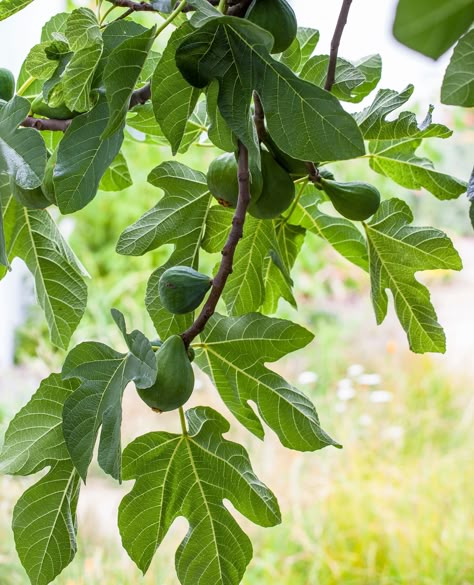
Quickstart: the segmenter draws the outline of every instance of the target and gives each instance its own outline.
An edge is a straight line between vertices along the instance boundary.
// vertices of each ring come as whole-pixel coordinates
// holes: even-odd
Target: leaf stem
[[[185,7],[187,3],[187,0],[181,0],[180,4],[177,7],[168,17],[158,28],[155,35],[156,39],[170,23],[172,23],[175,18],[182,12]]]
[[[22,85],[18,90],[17,93],[17,95],[22,96],[27,89],[36,81],[36,78],[32,76],[30,76]]]
[[[226,14],[227,10],[227,0],[219,0],[218,10],[224,14]]]
[[[103,25],[104,22],[107,17],[117,6],[116,5],[112,5],[109,9],[107,9],[103,16],[101,18],[99,22],[100,25]]]
[[[249,162],[248,149],[239,141],[238,168],[239,193],[236,210],[232,222],[232,227],[226,243],[222,251],[222,259],[217,273],[213,280],[213,283],[210,294],[202,310],[194,322],[181,336],[186,347],[205,329],[207,323],[214,313],[225,286],[228,278],[232,272],[233,266],[233,261],[237,245],[243,236],[243,230],[246,214],[250,201],[250,185]]]
[[[186,422],[185,415],[183,407],[180,407],[179,410],[180,422],[183,436],[188,436],[188,432]]]
[[[341,39],[347,20],[352,1],[353,0],[343,0],[340,12],[334,33],[331,43],[330,57],[328,67],[327,75],[324,89],[330,92],[335,81],[335,76],[337,61],[339,47]]]
[[[306,187],[309,182],[309,179],[305,178],[304,182],[302,182],[294,200],[289,210],[287,215],[285,217],[284,222],[287,223],[294,212]]]

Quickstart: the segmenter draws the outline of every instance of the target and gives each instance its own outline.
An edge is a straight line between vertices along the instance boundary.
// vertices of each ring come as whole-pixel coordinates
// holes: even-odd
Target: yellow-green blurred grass
[[[284,450],[270,434],[266,446],[242,433],[242,438],[250,448],[257,472],[274,488],[281,502],[284,518],[282,526],[266,530],[244,523],[254,543],[255,557],[244,580],[244,585],[465,585],[474,584],[474,511],[473,500],[474,470],[473,463],[474,407],[468,382],[443,373],[438,364],[428,357],[412,356],[406,350],[384,353],[377,359],[382,388],[391,394],[392,401],[378,404],[370,401],[371,387],[354,382],[355,397],[347,401],[338,400],[335,382],[322,398],[317,383],[310,392],[319,404],[322,418],[344,445],[344,450],[304,454]],[[143,579],[119,547],[112,518],[103,520],[92,511],[82,518],[80,552],[76,561],[56,582],[60,585],[153,585],[178,585],[173,568],[174,548],[186,531],[181,523],[157,555],[147,576]],[[20,489],[18,480],[4,479],[1,486],[0,563],[0,583],[7,585],[28,584],[14,554],[11,534],[7,526],[12,504]],[[295,377],[294,364],[289,362],[290,377]],[[306,363],[317,366],[311,352]],[[339,363],[341,373],[348,364]],[[205,392],[200,398],[206,402]]]

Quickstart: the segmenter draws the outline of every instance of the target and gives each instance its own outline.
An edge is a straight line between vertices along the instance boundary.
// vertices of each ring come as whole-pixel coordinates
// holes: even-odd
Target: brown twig
[[[263,107],[262,103],[258,94],[254,91],[253,95],[254,103],[254,114],[253,118],[258,138],[260,142],[264,142],[267,136],[267,132],[265,124],[265,116]]]
[[[253,0],[228,0],[228,4],[227,15],[230,16],[240,17],[244,17],[249,7]]]
[[[324,89],[330,92],[334,84],[338,53],[340,42],[347,20],[352,1],[353,0],[343,0],[339,16],[331,43],[330,57],[329,62],[327,75]]]
[[[71,119],[63,120],[44,118],[36,118],[32,116],[28,116],[20,125],[24,127],[34,128],[40,131],[57,131],[66,132],[72,121]],[[136,106],[145,104],[151,97],[151,89],[150,82],[141,88],[133,92],[129,105],[129,110]]]
[[[239,192],[237,205],[233,219],[230,233],[226,243],[222,251],[222,258],[220,266],[216,275],[213,280],[212,288],[209,296],[202,310],[194,322],[181,336],[186,347],[205,329],[207,323],[215,312],[219,300],[222,294],[228,278],[232,272],[233,268],[233,261],[236,248],[240,240],[243,236],[243,230],[247,209],[250,202],[250,180],[248,150],[243,144],[239,142],[238,169]]]
[[[311,182],[315,184],[319,184],[321,180],[321,177],[319,171],[313,162],[305,162],[306,166],[308,170],[308,177]]]
[[[158,12],[158,10],[148,3],[143,1],[139,2],[132,0],[107,0],[112,4],[117,7],[127,8],[131,12],[141,11]]]

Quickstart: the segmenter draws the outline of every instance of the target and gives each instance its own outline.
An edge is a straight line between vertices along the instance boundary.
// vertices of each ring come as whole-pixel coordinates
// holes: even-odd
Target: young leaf
[[[119,152],[123,141],[123,132],[120,128],[115,134],[104,140],[100,138],[108,123],[109,116],[107,103],[102,99],[90,112],[74,118],[59,146],[57,162],[54,171],[54,183],[58,205],[63,214],[73,213],[87,205],[95,196],[101,179]]]
[[[123,154],[120,151],[119,153],[109,167],[102,178],[99,186],[99,190],[110,191],[120,191],[126,189],[132,185],[133,183],[126,160]]]
[[[129,334],[126,331],[123,315],[114,309],[112,315],[122,334],[129,349],[128,353],[120,353],[101,343],[95,342],[83,342],[68,353],[62,373],[64,379],[78,378],[81,384],[65,402],[63,413],[63,428],[65,440],[72,460],[81,477],[85,481],[99,431],[102,426],[98,458],[99,463],[103,470],[116,479],[121,480],[121,463],[122,459],[121,442],[122,398],[126,387],[132,380],[139,389],[149,388],[156,380],[156,359],[150,342],[138,329]]]
[[[450,63],[447,68],[444,78],[441,93],[441,99],[442,103],[467,107],[474,106],[474,30],[471,30],[460,39],[454,50]]]
[[[122,128],[129,108],[130,99],[155,38],[156,26],[141,34],[125,40],[110,53],[104,71],[104,81],[110,114],[108,124],[102,135],[103,140],[111,136]]]
[[[0,174],[7,173],[15,183],[25,189],[33,189],[41,185],[44,175],[47,154],[43,139],[36,130],[29,128],[18,129],[19,124],[28,116],[30,108],[29,101],[16,95],[12,100],[0,107]]]
[[[77,386],[75,382],[62,381],[60,374],[53,374],[44,380],[28,404],[19,411],[10,424],[5,436],[5,441],[0,457],[0,473],[28,476],[50,466],[49,472],[21,496],[15,507],[13,517],[13,528],[16,546],[20,559],[32,583],[36,585],[46,585],[55,579],[72,560],[76,552],[76,510],[79,491],[79,477],[70,460],[62,432],[62,409],[64,402]]]
[[[459,37],[469,28],[474,19],[474,8],[471,0],[418,0],[414,2],[410,0],[399,0],[393,30],[394,36],[407,46],[432,58],[437,59],[454,44]]]
[[[292,223],[296,223],[327,241],[332,247],[349,261],[365,270],[368,270],[368,259],[366,243],[363,236],[353,222],[341,217],[333,217],[322,212],[319,207],[322,200],[319,195],[315,195],[313,186],[310,186],[311,191],[304,194],[301,198],[297,206],[289,219]]]
[[[299,226],[291,225],[285,219],[275,220],[275,231],[276,249],[270,251],[270,255],[266,260],[266,265],[264,273],[265,301],[261,310],[267,314],[272,314],[276,312],[280,298],[284,298],[289,304],[296,308],[296,301],[294,298],[292,290],[293,284],[290,275],[298,255],[301,250],[304,241],[306,230]]]
[[[95,72],[101,57],[103,48],[103,42],[98,22],[93,12],[87,8],[80,8],[73,11],[68,20],[65,35],[74,54],[67,65],[61,78],[62,91],[66,105],[71,111],[86,112],[92,107],[91,92]]]
[[[282,520],[275,496],[255,475],[247,453],[242,446],[224,439],[222,435],[229,431],[230,425],[220,414],[209,408],[200,407],[186,412],[189,429],[189,435],[175,435],[164,432],[149,433],[135,440],[124,450],[124,480],[136,480],[133,489],[122,501],[119,511],[119,526],[124,546],[132,559],[143,572],[147,571],[154,555],[175,519],[182,515],[189,521],[189,531],[176,552],[176,569],[181,585],[193,585],[197,583],[239,585],[252,555],[251,543],[222,501],[229,500],[236,509],[254,523],[263,526],[274,526]]]
[[[442,232],[433,228],[408,226],[414,218],[408,205],[399,199],[392,199],[383,202],[377,213],[368,224],[364,224],[368,243],[370,272],[372,287],[372,298],[378,324],[383,321],[387,313],[388,299],[385,288],[392,291],[398,318],[407,333],[411,350],[418,353],[431,352],[444,353],[446,348],[444,332],[438,323],[435,311],[430,301],[429,290],[415,279],[415,273],[424,270],[447,269],[458,270],[462,268],[461,260],[448,237]]]
[[[8,18],[14,14],[20,11],[31,3],[34,0],[0,0],[0,21],[4,20]]]
[[[177,50],[176,61],[181,72],[188,82],[198,88],[203,88],[216,78],[220,87],[218,103],[222,115],[236,136],[251,150],[255,150],[253,133],[249,130],[248,119],[252,91],[256,90],[263,102],[269,133],[281,149],[299,160],[327,161],[353,158],[364,154],[364,145],[359,131],[352,117],[343,110],[336,98],[325,91],[299,78],[288,68],[271,57],[268,53],[273,41],[270,34],[248,21],[231,17],[215,18],[187,37]],[[291,120],[291,124],[282,124],[282,120]]]
[[[250,313],[240,317],[230,318],[216,314],[210,319],[208,328],[201,334],[201,345],[196,358],[198,364],[212,379],[226,405],[241,423],[257,436],[263,438],[264,430],[260,420],[248,402],[253,401],[265,423],[276,433],[284,446],[295,450],[312,451],[331,445],[340,446],[322,430],[316,410],[310,400],[301,392],[275,373],[265,367],[265,363],[274,362],[291,352],[306,346],[313,338],[312,334],[302,327],[288,321],[269,318],[257,313]]]
[[[381,79],[382,69],[382,60],[380,54],[374,54],[362,58],[354,63],[354,65],[365,77],[365,82],[354,88],[352,92],[353,96],[351,101],[357,103],[361,101],[375,89]]]
[[[84,272],[67,243],[63,238],[56,225],[47,211],[27,209],[21,205],[11,196],[6,196],[3,188],[4,221],[9,233],[6,239],[7,252],[10,263],[15,256],[21,258],[26,264],[34,277],[38,300],[45,313],[53,343],[62,348],[67,348],[71,337],[83,315],[87,304],[87,289],[84,279]]]
[[[172,333],[180,333],[192,323],[192,314],[182,315],[173,315],[164,309],[159,298],[158,289],[158,282],[161,275],[169,266],[184,265],[198,269],[199,252],[205,223],[211,199],[208,189],[205,175],[180,163],[170,161],[157,166],[149,175],[149,182],[164,191],[165,195],[154,208],[141,217],[138,221],[123,232],[117,245],[118,253],[126,255],[141,255],[166,244],[172,244],[176,247],[167,262],[153,273],[149,281],[146,300],[147,308],[160,335],[165,339]]]
[[[176,51],[180,44],[193,30],[189,23],[185,23],[173,32],[164,51],[161,59],[152,78],[152,100],[155,117],[171,146],[173,156],[177,153],[184,135],[186,124],[196,105],[200,91],[191,86],[182,76],[176,64]]]

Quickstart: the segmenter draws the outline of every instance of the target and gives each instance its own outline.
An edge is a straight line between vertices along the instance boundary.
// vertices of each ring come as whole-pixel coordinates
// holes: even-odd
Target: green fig
[[[74,117],[79,114],[73,112],[67,108],[65,104],[55,107],[51,107],[43,99],[42,95],[38,95],[33,101],[31,105],[31,110],[33,114],[41,116],[52,119],[66,120],[70,119]]]
[[[348,219],[360,221],[366,220],[376,212],[380,205],[380,193],[376,188],[369,184],[362,182],[352,182],[344,183],[322,178],[321,179],[321,185],[337,211],[343,216]]]
[[[166,270],[162,275],[159,281],[159,296],[164,307],[173,314],[184,314],[195,310],[201,303],[212,285],[212,280],[206,275],[198,272],[192,268],[185,266],[176,266]]]
[[[208,169],[207,179],[209,190],[221,205],[225,207],[236,208],[239,192],[238,173],[238,166],[236,158],[233,153],[224,153],[212,161]],[[258,199],[261,193],[262,187],[262,177],[260,171],[250,163],[251,198],[254,201]]]
[[[11,71],[5,68],[0,68],[0,99],[7,101],[11,100],[15,93],[15,79]]]
[[[267,133],[263,142],[277,162],[292,176],[296,178],[300,178],[308,175],[309,172],[305,161],[298,160],[283,152],[277,145],[268,132]]]
[[[249,213],[253,216],[259,219],[272,219],[277,217],[289,207],[295,196],[295,187],[293,181],[285,169],[281,166],[278,163],[268,151],[261,150],[261,159],[263,183],[262,193],[256,202],[251,202],[249,209]]]
[[[245,18],[271,33],[274,38],[274,44],[271,53],[280,53],[286,50],[292,43],[296,37],[297,31],[297,21],[295,13],[286,0],[253,0],[246,13]]]
[[[178,335],[173,335],[165,341],[156,354],[157,370],[157,377],[155,382],[149,389],[137,389],[138,394],[143,401],[154,410],[160,412],[166,412],[178,409],[186,403],[192,394],[194,386],[194,373],[182,338]]]

